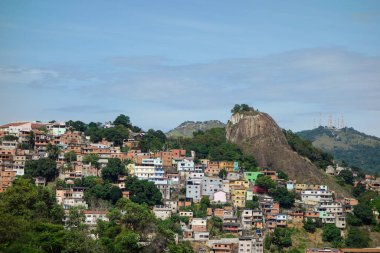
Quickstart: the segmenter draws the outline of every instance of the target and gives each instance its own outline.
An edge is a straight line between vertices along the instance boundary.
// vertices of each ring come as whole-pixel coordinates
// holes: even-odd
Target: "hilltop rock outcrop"
[[[245,153],[253,155],[260,167],[268,167],[286,172],[290,178],[294,178],[298,182],[320,184],[327,184],[331,189],[344,196],[350,195],[349,193],[336,183],[334,179],[324,173],[324,171],[318,168],[306,158],[301,156],[291,149],[287,142],[286,138],[281,129],[269,114],[252,110],[248,112],[233,114],[226,127],[226,138],[233,143],[237,144]]]

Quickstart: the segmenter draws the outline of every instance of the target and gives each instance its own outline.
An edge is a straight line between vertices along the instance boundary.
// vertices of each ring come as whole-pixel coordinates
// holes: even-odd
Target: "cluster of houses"
[[[138,150],[138,139],[125,139],[123,146],[129,148],[126,152],[105,140],[95,144],[81,132],[69,130],[64,123],[56,123],[19,122],[0,126],[0,138],[11,135],[17,137],[17,140],[3,140],[0,145],[0,192],[10,186],[16,177],[24,175],[24,168],[26,160],[36,160],[47,156],[49,144],[61,147],[56,161],[60,171],[59,178],[69,185],[74,185],[74,179],[90,176],[99,176],[111,157],[131,161],[126,167],[130,175],[153,182],[162,194],[164,204],[153,207],[152,212],[160,219],[170,218],[173,213],[188,218],[189,223],[181,222],[183,234],[178,236],[183,240],[200,242],[199,252],[248,252],[263,252],[263,239],[265,231],[271,231],[278,227],[296,226],[306,219],[319,220],[323,223],[332,223],[343,230],[346,226],[346,214],[353,211],[353,206],[358,204],[357,200],[348,198],[336,199],[326,185],[317,185],[305,184],[279,179],[276,171],[268,169],[250,172],[241,172],[238,162],[228,161],[211,161],[203,158],[196,163],[194,151],[188,156],[186,150],[178,149],[145,153]],[[89,205],[84,198],[85,188],[72,186],[66,189],[57,189],[56,194],[57,201],[67,211],[74,207],[85,207],[85,223],[95,227],[97,219],[108,220],[106,210],[88,210]],[[296,202],[296,207],[290,210],[283,210],[277,202],[262,188],[255,185],[256,180],[261,175],[269,176],[278,186],[297,193],[301,197]],[[209,222],[214,215],[222,220],[222,233],[232,235],[233,238],[211,237],[209,231]],[[200,202],[205,197],[209,198],[212,207],[208,208],[206,217],[195,217],[191,207]],[[120,176],[117,185],[122,191],[124,198],[129,198],[129,193],[125,188],[125,177]],[[380,182],[371,177],[365,180],[367,187],[380,189]],[[95,153],[99,158],[97,165],[86,162],[85,157]],[[75,152],[77,158],[68,165],[64,155],[68,152]],[[34,148],[23,149],[21,143],[30,143],[31,132],[33,132]],[[258,207],[253,209],[246,208],[246,202],[257,199]],[[36,178],[36,185],[46,185],[44,178]],[[226,172],[220,178],[222,169]]]

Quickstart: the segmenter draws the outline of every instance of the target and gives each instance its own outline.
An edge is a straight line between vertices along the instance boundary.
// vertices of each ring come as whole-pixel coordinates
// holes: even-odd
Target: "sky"
[[[152,128],[167,131],[187,120],[199,121],[216,119],[227,123],[232,105],[245,103],[271,115],[281,127],[295,131],[310,129],[320,124],[326,125],[330,114],[334,123],[344,118],[345,125],[372,135],[380,136],[380,1],[358,0],[241,1],[213,0],[109,1],[87,0],[50,1],[34,0],[1,0],[0,5],[0,123],[29,120],[51,121],[80,120],[87,122],[103,122],[115,119],[118,114],[128,115],[134,124],[146,129]]]

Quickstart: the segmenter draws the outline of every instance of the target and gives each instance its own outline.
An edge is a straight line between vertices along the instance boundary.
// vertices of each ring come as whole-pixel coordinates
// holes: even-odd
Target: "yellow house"
[[[229,172],[234,172],[234,162],[232,161],[233,162],[229,161],[220,161],[219,163],[219,167],[220,169],[224,169]]]
[[[235,207],[241,207],[241,208],[245,207],[246,195],[246,189],[245,189],[241,187],[239,188],[233,188],[231,192],[231,199]]]
[[[233,187],[241,187],[241,186],[245,188],[246,189],[248,189],[250,184],[248,181],[242,180],[238,180],[230,182],[230,185],[231,189]]]
[[[207,167],[209,165],[210,161],[209,159],[200,159],[201,164],[205,165]]]
[[[296,184],[295,186],[295,190],[296,192],[300,192],[304,190],[320,190],[321,185],[307,184]]]

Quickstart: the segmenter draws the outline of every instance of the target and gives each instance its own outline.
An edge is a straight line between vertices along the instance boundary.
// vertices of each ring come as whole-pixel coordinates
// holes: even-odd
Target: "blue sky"
[[[229,111],[235,103],[245,103],[271,114],[281,127],[294,130],[311,129],[322,115],[322,123],[326,123],[329,114],[337,118],[344,116],[347,125],[380,137],[380,1],[336,1],[332,0],[298,1],[97,1],[26,1],[2,0],[0,6],[0,123],[18,120],[81,120],[86,122],[111,120],[121,113],[129,115],[134,123],[146,129],[151,128],[168,130],[186,120],[202,120],[217,119],[226,122],[230,115]]]

